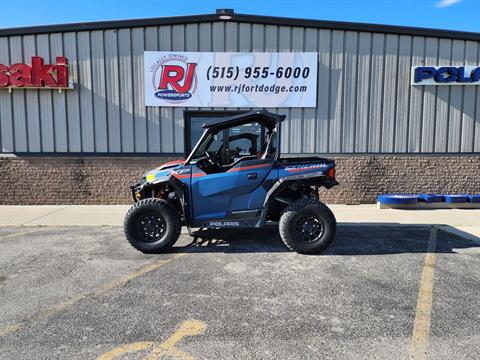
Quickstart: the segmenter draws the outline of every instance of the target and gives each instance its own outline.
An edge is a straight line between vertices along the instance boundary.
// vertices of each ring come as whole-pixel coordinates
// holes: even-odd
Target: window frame
[[[195,144],[192,144],[191,139],[191,132],[192,118],[198,117],[217,118],[230,116],[240,114],[246,111],[234,110],[229,111],[227,110],[193,110],[184,110],[184,154],[185,158],[188,158]],[[226,140],[224,135],[224,147]]]
[[[184,156],[186,160],[191,153],[195,144],[192,144],[191,139],[191,132],[192,118],[196,117],[217,118],[226,117],[240,114],[245,112],[247,110],[184,110]],[[228,145],[228,132],[230,128],[223,130],[223,142],[224,150]],[[261,126],[261,135],[262,141],[265,141],[266,133],[265,126]]]

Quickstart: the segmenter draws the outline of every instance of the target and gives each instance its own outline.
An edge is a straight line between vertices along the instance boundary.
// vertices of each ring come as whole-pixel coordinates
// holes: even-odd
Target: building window
[[[185,128],[185,158],[189,155],[192,149],[198,141],[202,134],[204,129],[202,127],[203,124],[209,124],[217,121],[222,118],[230,116],[241,113],[243,111],[185,111],[184,113],[185,125],[184,130]]]

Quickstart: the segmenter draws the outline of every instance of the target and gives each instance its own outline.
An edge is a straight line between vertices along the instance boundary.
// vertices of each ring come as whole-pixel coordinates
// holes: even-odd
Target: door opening
[[[204,129],[202,128],[203,124],[209,124],[216,121],[220,120],[222,118],[238,114],[244,111],[193,111],[185,110],[184,113],[184,117],[185,123],[184,130],[185,158],[187,158],[190,153],[192,149],[200,138],[202,134]]]

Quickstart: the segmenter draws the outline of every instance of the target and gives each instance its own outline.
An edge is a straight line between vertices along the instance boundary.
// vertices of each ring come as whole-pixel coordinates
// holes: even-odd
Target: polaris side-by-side
[[[132,187],[132,193],[135,203],[125,217],[124,226],[127,239],[138,250],[147,253],[164,251],[173,245],[179,237],[182,223],[186,225],[190,234],[192,228],[203,228],[262,227],[269,221],[279,222],[279,233],[287,247],[300,253],[316,253],[327,247],[333,239],[336,231],[336,220],[329,208],[319,201],[318,187],[330,188],[338,184],[335,179],[335,164],[333,160],[316,157],[281,158],[280,153],[280,125],[286,116],[263,111],[250,111],[225,118],[217,122],[203,126],[204,132],[187,159],[170,162],[144,174],[142,182]]]

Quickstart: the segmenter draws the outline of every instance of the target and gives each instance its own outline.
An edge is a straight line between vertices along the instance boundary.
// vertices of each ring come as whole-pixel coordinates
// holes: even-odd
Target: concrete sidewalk
[[[379,209],[376,205],[345,205],[331,204],[330,207],[334,213],[339,223],[370,224],[374,223],[385,224],[410,224],[441,225],[467,233],[480,239],[480,210],[460,209],[412,210]],[[59,226],[72,225],[93,226],[112,225],[117,226],[122,225],[124,216],[131,205],[47,205],[45,206],[0,206],[0,226]]]

